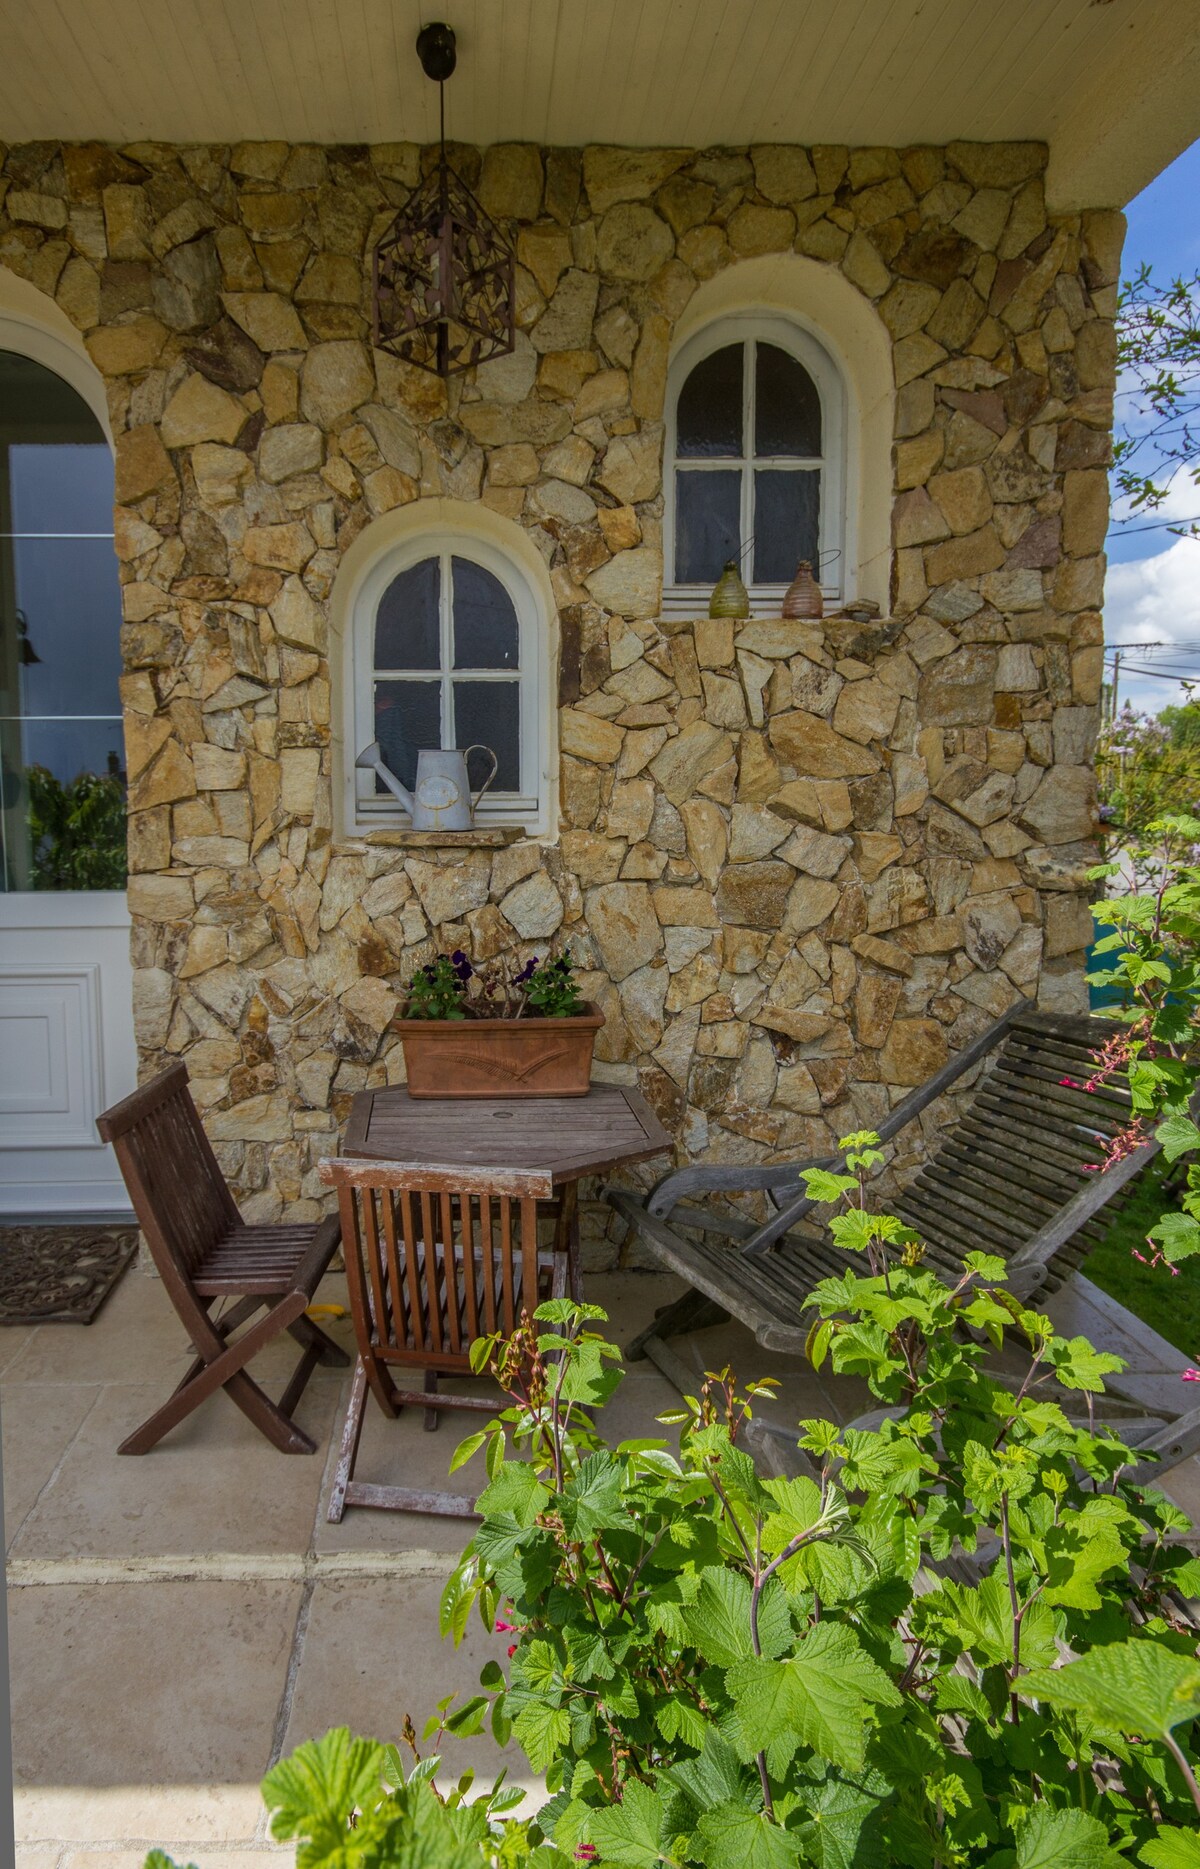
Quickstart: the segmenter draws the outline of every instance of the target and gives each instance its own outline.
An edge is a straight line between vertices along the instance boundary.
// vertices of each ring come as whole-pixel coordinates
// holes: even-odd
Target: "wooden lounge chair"
[[[112,1144],[139,1222],[164,1285],[196,1351],[196,1358],[169,1400],[119,1446],[122,1454],[143,1454],[220,1387],[281,1452],[312,1454],[317,1445],[292,1416],[316,1363],[347,1367],[350,1358],[304,1314],[340,1241],[337,1218],[315,1225],[244,1225],[189,1094],[187,1067],[179,1062],[98,1117],[100,1137]],[[302,1354],[279,1402],[274,1404],[246,1371],[246,1364],[274,1337],[285,1330],[300,1344]],[[234,1340],[232,1334],[265,1306],[266,1313]],[[212,1305],[220,1299],[234,1299],[230,1309],[214,1317]]]
[[[1022,1001],[897,1106],[878,1131],[884,1142],[895,1136],[965,1073],[991,1059],[991,1068],[980,1073],[964,1112],[945,1130],[930,1159],[887,1206],[922,1235],[928,1264],[949,1282],[958,1279],[966,1252],[983,1249],[1006,1260],[1008,1285],[1020,1297],[1041,1299],[1057,1290],[1104,1234],[1103,1209],[1124,1191],[1159,1150],[1153,1139],[1102,1173],[1096,1167],[1103,1143],[1129,1122],[1130,1096],[1119,1084],[1088,1091],[1080,1087],[1094,1068],[1092,1053],[1117,1027],[1113,1021],[1045,1013]],[[606,1195],[659,1265],[685,1279],[691,1289],[629,1343],[626,1358],[650,1358],[677,1387],[695,1384],[695,1374],[668,1345],[667,1338],[735,1317],[751,1329],[764,1349],[802,1355],[814,1315],[804,1302],[819,1280],[844,1273],[850,1261],[814,1224],[796,1232],[814,1206],[803,1191],[799,1165],[752,1167],[696,1165],[666,1176],[646,1198],[611,1188]],[[1200,1450],[1200,1408],[1170,1418],[1112,1425],[1137,1443],[1143,1458],[1134,1475],[1142,1481]],[[766,1190],[778,1211],[759,1226],[686,1200],[691,1195],[749,1189]],[[1107,1378],[1106,1388],[1121,1397],[1121,1381]],[[837,1166],[838,1157],[804,1166]]]
[[[424,1408],[426,1428],[436,1428],[440,1409],[465,1409],[493,1415],[506,1405],[504,1398],[440,1392],[439,1375],[469,1375],[471,1340],[498,1330],[509,1335],[538,1303],[579,1289],[577,1232],[572,1203],[559,1199],[554,1249],[538,1250],[538,1203],[553,1197],[549,1171],[451,1168],[351,1158],[321,1162],[321,1179],[337,1188],[351,1308],[359,1349],[327,1517],[337,1523],[349,1505],[455,1516],[473,1516],[474,1498],[357,1481],[354,1476],[368,1387],[389,1419],[406,1406]],[[424,1372],[422,1390],[396,1387],[393,1366]]]

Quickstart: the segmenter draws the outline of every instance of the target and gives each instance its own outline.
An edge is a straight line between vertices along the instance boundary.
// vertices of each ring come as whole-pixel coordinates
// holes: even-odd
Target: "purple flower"
[[[469,980],[474,971],[468,957],[460,950],[455,950],[450,957],[450,963],[463,985]]]
[[[538,967],[539,963],[538,958],[534,957],[515,975],[515,985],[523,984],[529,980]]]

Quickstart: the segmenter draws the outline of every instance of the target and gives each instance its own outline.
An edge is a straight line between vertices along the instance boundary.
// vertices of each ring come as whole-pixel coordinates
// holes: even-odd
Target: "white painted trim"
[[[36,891],[0,893],[0,930],[13,929],[25,930],[75,928],[129,928],[131,920],[125,893],[120,891]]]
[[[334,784],[339,836],[359,837],[374,829],[405,828],[409,819],[398,805],[364,808],[358,797],[354,762],[358,751],[374,737],[369,700],[372,659],[371,632],[379,599],[394,575],[422,559],[446,550],[476,560],[499,577],[513,600],[521,630],[523,766],[521,799],[484,797],[479,813],[480,825],[520,824],[532,835],[547,835],[554,827],[557,784],[557,739],[554,728],[558,673],[557,611],[545,561],[523,528],[480,505],[440,499],[414,502],[379,518],[356,539],[340,565],[330,600],[330,668],[334,691]]]
[[[895,395],[891,336],[871,302],[838,268],[792,252],[739,261],[699,285],[680,317],[673,336],[673,355],[681,353],[694,335],[719,319],[751,314],[780,314],[810,334],[830,356],[837,368],[845,391],[845,439],[844,598],[870,598],[886,613],[890,602],[892,470]]]

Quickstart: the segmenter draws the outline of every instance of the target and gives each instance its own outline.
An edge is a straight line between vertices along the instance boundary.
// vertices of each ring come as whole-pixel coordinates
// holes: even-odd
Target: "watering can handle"
[[[464,765],[472,751],[481,751],[487,754],[492,762],[492,768],[487,778],[477,792],[472,795],[472,812],[476,809],[482,797],[494,780],[498,771],[498,758],[492,749],[480,743],[476,743],[463,750]]]

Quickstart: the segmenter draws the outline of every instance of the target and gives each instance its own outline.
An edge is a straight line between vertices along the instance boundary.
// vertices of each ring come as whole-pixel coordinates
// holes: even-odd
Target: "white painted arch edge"
[[[111,448],[113,440],[104,380],[89,355],[78,332],[58,305],[47,295],[0,264],[0,349],[16,352],[48,368],[75,389],[98,420]]]
[[[338,567],[329,601],[331,706],[335,835],[339,841],[359,841],[367,834],[354,809],[353,788],[356,627],[361,602],[383,566],[392,560],[399,571],[423,545],[461,544],[464,557],[479,551],[484,559],[498,558],[528,591],[528,609],[535,632],[535,663],[528,688],[540,780],[538,812],[523,827],[531,837],[552,835],[557,822],[557,703],[560,651],[556,601],[545,559],[522,527],[480,503],[429,496],[376,517],[353,542]]]
[[[886,614],[890,599],[892,467],[895,397],[891,337],[871,302],[836,268],[806,256],[786,252],[740,261],[699,285],[674,328],[669,376],[673,388],[675,360],[694,348],[692,341],[710,325],[761,314],[784,316],[809,334],[830,356],[841,375],[845,396],[844,479],[847,490],[843,545],[846,567],[845,594],[873,599]]]

